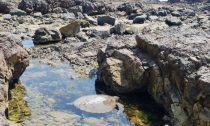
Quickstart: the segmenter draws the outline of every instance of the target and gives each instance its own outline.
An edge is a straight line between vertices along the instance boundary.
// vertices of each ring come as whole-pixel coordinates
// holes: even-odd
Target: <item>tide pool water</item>
[[[27,92],[26,100],[31,108],[32,114],[27,120],[22,123],[22,125],[29,126],[55,126],[59,125],[66,126],[134,126],[128,119],[126,114],[115,109],[112,111],[107,113],[99,114],[88,113],[77,108],[71,103],[79,98],[83,96],[96,94],[95,87],[95,77],[91,78],[83,78],[73,79],[75,75],[73,70],[71,69],[69,65],[62,64],[59,66],[54,67],[43,64],[35,60],[30,60],[30,66],[26,70],[22,76],[21,80],[25,87]]]
[[[32,40],[30,39],[28,40],[26,40],[22,41],[23,47],[25,48],[29,48],[34,47],[34,44]]]

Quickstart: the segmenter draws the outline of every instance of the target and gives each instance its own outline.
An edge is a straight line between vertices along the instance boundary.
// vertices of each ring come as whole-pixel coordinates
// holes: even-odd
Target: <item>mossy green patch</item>
[[[9,120],[17,122],[17,123],[22,122],[26,119],[26,117],[30,116],[31,115],[31,111],[27,103],[24,99],[24,98],[26,94],[26,90],[24,86],[20,83],[16,83],[14,88],[9,91],[10,101],[9,99],[8,114],[8,118]]]
[[[153,100],[150,95],[145,92],[136,92],[134,93],[126,94],[122,96],[121,97],[121,101],[124,105],[125,109],[124,110],[128,117],[131,122],[138,126],[156,126],[165,124],[165,123],[162,119],[162,118],[165,114],[165,113],[162,107]]]
[[[126,106],[125,111],[127,114],[131,122],[132,122],[136,125],[139,126],[151,126],[153,121],[155,121],[152,119],[156,117],[152,117],[155,116],[147,112],[145,112],[141,110],[139,110],[137,106]]]

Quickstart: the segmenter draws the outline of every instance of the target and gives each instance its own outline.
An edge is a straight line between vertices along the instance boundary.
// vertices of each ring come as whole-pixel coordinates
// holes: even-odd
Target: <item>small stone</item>
[[[148,17],[148,19],[154,21],[152,20],[157,20],[158,18],[158,16],[152,15]]]
[[[166,10],[160,10],[157,12],[158,16],[167,16],[167,14]]]
[[[11,14],[4,14],[3,16],[4,20],[11,20],[12,18]]]
[[[138,16],[141,16],[143,14],[135,14],[133,13],[129,15],[128,18],[130,20],[132,20]]]
[[[33,13],[32,16],[36,17],[34,18],[42,17],[42,13],[40,12],[35,12],[37,13]]]
[[[175,19],[169,18],[171,19],[166,19],[165,22],[167,25],[172,26],[178,26],[182,25],[182,24],[181,20],[177,19]]]
[[[193,56],[189,57],[189,60],[196,64],[199,64],[201,62],[195,57],[191,57]]]
[[[105,15],[101,16],[100,15],[97,19],[98,25],[102,25],[106,24],[106,23],[111,25],[115,25],[115,20],[117,20],[113,17]]]
[[[181,16],[180,12],[176,11],[173,11],[171,14],[172,16],[179,17]]]
[[[111,31],[109,32],[121,35],[125,33],[126,29],[126,25],[124,23],[121,22],[117,24],[111,29]]]
[[[88,40],[89,38],[88,37],[84,32],[80,32],[76,34],[76,37],[82,41],[83,42],[89,41]]]
[[[147,18],[147,15],[143,14],[145,15],[137,16],[138,17],[134,18],[133,23],[136,24],[143,24]]]

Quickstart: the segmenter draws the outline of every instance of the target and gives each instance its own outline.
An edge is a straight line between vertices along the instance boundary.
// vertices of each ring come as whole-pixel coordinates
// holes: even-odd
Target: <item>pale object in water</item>
[[[77,107],[81,110],[92,113],[106,113],[111,111],[116,107],[117,107],[118,102],[117,104],[118,97],[116,97],[105,95],[87,95],[89,96],[84,96],[78,99],[73,102],[73,105]]]

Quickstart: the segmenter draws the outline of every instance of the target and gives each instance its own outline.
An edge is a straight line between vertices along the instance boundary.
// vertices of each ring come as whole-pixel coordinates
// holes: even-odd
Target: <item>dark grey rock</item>
[[[165,10],[160,10],[157,12],[158,16],[167,16],[167,11]]]
[[[75,14],[79,12],[83,13],[83,9],[82,6],[74,6],[72,7],[71,7],[67,9],[69,11],[67,12],[74,13]]]
[[[104,25],[106,23],[111,25],[115,25],[115,20],[117,20],[113,17],[105,15],[101,16],[100,15],[97,19],[98,25]]]
[[[62,36],[59,30],[54,29],[40,28],[35,31],[35,35],[33,37],[34,39],[33,40],[34,44],[47,44],[49,43],[61,41],[62,37]]]
[[[131,20],[132,20],[138,16],[141,16],[143,14],[130,13],[132,14],[128,15],[128,19]]]
[[[89,15],[94,15],[105,14],[106,10],[106,6],[104,2],[89,2],[87,1],[82,4],[83,12],[84,13],[88,14]]]
[[[42,12],[40,13],[45,14],[49,12],[50,10],[50,9],[47,2],[42,0],[22,0],[19,5],[18,8],[22,10],[23,10],[28,13],[37,12]]]
[[[115,25],[115,26],[110,29],[110,33],[118,34],[121,35],[125,33],[126,29],[126,25],[124,23],[120,22],[119,23]]]
[[[181,16],[192,17],[196,15],[194,10],[190,9],[179,9],[181,10],[177,10],[181,13]]]
[[[165,20],[165,23],[170,26],[178,26],[182,25],[182,24],[181,20],[177,19],[176,19],[169,18]]]
[[[137,9],[136,10],[135,4],[131,3],[124,3],[120,5],[116,8],[120,11],[124,11],[128,14],[135,13]]]
[[[0,0],[0,13],[8,14],[11,10],[13,7],[13,5],[9,2],[8,2],[5,0]]]
[[[147,18],[147,15],[143,14],[145,15],[137,16],[138,17],[134,18],[133,23],[138,24],[143,24]]]

